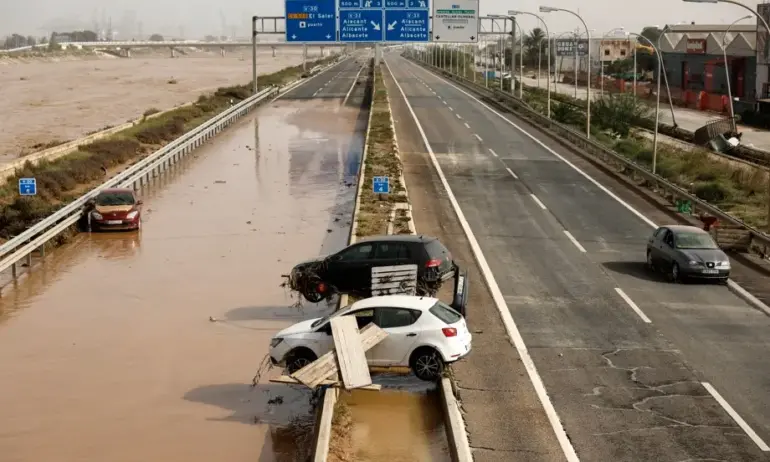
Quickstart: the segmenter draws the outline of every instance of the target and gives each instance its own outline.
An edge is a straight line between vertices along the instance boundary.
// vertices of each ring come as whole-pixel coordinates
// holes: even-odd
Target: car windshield
[[[718,247],[709,234],[702,233],[680,233],[675,236],[676,249],[717,249]]]
[[[100,206],[113,206],[134,205],[135,202],[133,194],[129,192],[110,192],[108,193],[102,193],[97,196],[96,200],[96,204]]]
[[[338,316],[349,312],[352,305],[350,305],[343,308],[333,312],[317,320],[311,324],[311,328],[315,328],[326,323],[331,319]]]

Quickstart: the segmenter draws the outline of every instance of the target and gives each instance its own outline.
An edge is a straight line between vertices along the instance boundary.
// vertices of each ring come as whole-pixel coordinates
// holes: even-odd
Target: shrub
[[[694,188],[694,192],[697,197],[708,202],[716,204],[729,200],[733,197],[733,192],[731,187],[722,182],[717,180],[718,181],[697,182]]]
[[[618,136],[625,137],[629,136],[631,128],[638,120],[649,118],[651,109],[643,103],[639,102],[633,95],[619,94],[613,94],[601,98],[592,103],[591,110],[594,121],[603,128]]]
[[[143,118],[144,116],[145,118],[151,115],[161,112],[159,109],[155,108],[150,108],[146,110],[145,110],[143,114]]]

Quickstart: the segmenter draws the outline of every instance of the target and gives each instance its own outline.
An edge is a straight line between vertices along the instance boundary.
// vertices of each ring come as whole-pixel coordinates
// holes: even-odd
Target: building
[[[761,90],[757,84],[757,55],[756,51],[757,25],[705,25],[687,24],[666,26],[660,39],[659,44],[672,97],[686,102],[702,109],[724,110],[725,100],[724,96],[728,94],[727,75],[725,67],[725,54],[729,71],[730,87],[733,97],[748,103],[753,103]]]

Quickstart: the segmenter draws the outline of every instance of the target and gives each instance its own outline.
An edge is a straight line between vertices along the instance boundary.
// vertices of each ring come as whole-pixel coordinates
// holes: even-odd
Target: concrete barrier
[[[444,377],[439,384],[442,407],[445,419],[445,424],[450,451],[453,462],[472,462],[473,458],[464,422],[457,397],[456,397],[452,380]]]

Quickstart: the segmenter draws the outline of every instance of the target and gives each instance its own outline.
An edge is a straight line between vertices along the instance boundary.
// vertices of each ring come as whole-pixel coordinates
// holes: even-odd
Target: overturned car
[[[301,294],[308,301],[317,303],[335,294],[347,294],[362,298],[372,297],[374,275],[378,268],[401,267],[408,265],[416,265],[416,281],[415,294],[433,296],[445,281],[457,275],[458,269],[449,251],[437,238],[423,235],[386,235],[365,238],[331,255],[319,257],[296,265],[288,276],[288,286]]]

